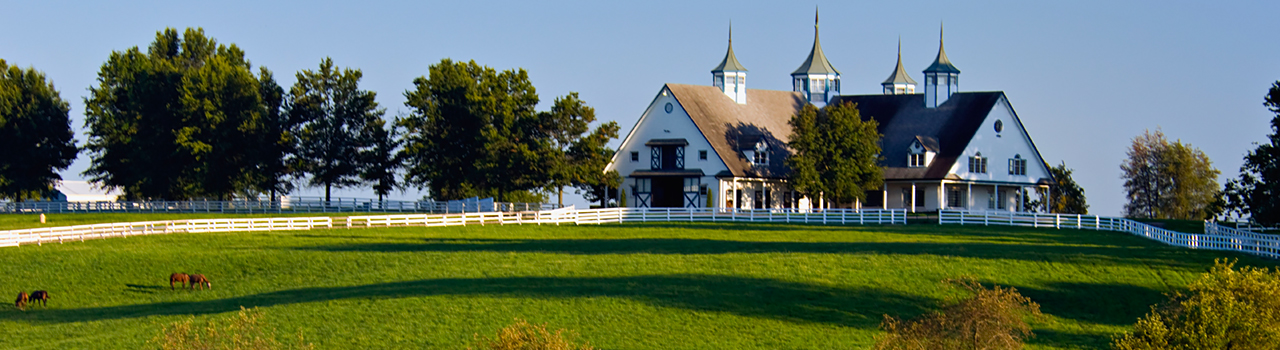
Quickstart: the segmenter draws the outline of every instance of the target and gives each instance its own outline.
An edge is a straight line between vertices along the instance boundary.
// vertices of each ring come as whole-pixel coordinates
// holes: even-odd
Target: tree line
[[[1179,140],[1170,143],[1162,131],[1147,131],[1133,139],[1121,168],[1128,202],[1124,207],[1128,217],[1155,219],[1188,219],[1192,220],[1211,219],[1223,216],[1247,217],[1259,224],[1270,226],[1280,224],[1280,81],[1276,81],[1264,97],[1264,105],[1275,115],[1271,121],[1271,133],[1267,135],[1267,141],[1246,154],[1238,178],[1229,180],[1221,187],[1218,182],[1219,170],[1213,167],[1211,160],[1201,150]]]
[[[361,70],[336,66],[331,58],[323,58],[317,68],[299,71],[288,91],[279,85],[270,69],[253,66],[239,46],[221,44],[198,28],[160,30],[145,51],[137,47],[111,53],[85,99],[88,142],[78,147],[70,127],[69,106],[40,71],[9,66],[0,59],[0,148],[0,198],[22,200],[46,197],[81,149],[90,155],[91,164],[84,174],[98,186],[122,189],[125,198],[137,200],[224,199],[290,193],[301,183],[324,188],[327,201],[332,188],[370,186],[380,197],[408,187],[428,188],[433,199],[446,200],[488,195],[503,200],[540,200],[549,192],[563,193],[565,186],[583,191],[589,201],[602,197],[606,188],[618,186],[618,175],[601,172],[614,153],[606,144],[617,137],[618,125],[608,121],[593,128],[594,110],[575,93],[556,98],[550,111],[537,111],[538,96],[524,69],[500,71],[471,62],[442,61],[429,67],[429,75],[413,79],[414,88],[404,92],[409,113],[387,121],[385,109],[376,102],[376,92],[360,89]]]

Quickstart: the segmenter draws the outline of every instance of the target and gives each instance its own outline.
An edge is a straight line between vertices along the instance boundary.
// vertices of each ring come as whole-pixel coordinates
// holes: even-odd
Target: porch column
[[[910,204],[910,212],[915,214],[916,210],[916,183],[912,181],[911,185]]]
[[[972,184],[971,182],[967,184],[966,201],[967,204],[966,209],[971,210],[973,206],[972,195]]]
[[[939,209],[947,209],[946,197],[946,193],[945,182],[939,181],[939,196],[937,196],[939,200]]]
[[[1002,199],[1000,195],[999,194],[999,185],[997,184],[992,185],[994,186],[991,195],[994,199],[993,201],[995,205],[994,208],[989,208],[992,209],[997,209],[999,208],[1001,204],[1000,200]]]
[[[888,194],[887,195],[888,189],[888,185],[887,183],[883,185],[882,198],[882,209],[888,210],[887,202]]]

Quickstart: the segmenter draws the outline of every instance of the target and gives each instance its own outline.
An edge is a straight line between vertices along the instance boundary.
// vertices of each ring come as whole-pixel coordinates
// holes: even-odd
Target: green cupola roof
[[[940,26],[940,43],[939,52],[933,63],[923,71],[926,73],[960,73],[960,70],[951,63],[945,52],[943,41],[943,32]]]
[[[840,74],[840,72],[832,66],[825,56],[821,48],[818,32],[818,19],[816,11],[815,14],[815,37],[813,46],[809,55],[802,65],[793,72],[792,75],[798,75],[811,74],[815,75],[824,74]]]
[[[719,65],[712,69],[711,73],[730,71],[744,72],[748,70],[737,60],[732,47],[732,28],[730,24],[728,50],[725,57]]]
[[[906,72],[902,64],[901,45],[901,41],[899,41],[898,50],[898,57],[897,64],[893,72],[881,85],[898,84],[917,84]]]

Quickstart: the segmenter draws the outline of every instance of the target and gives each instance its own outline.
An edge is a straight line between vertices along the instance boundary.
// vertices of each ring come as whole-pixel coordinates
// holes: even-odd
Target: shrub
[[[1017,292],[1015,288],[1003,288],[996,285],[989,289],[970,279],[952,279],[943,282],[969,290],[973,295],[952,303],[941,310],[906,321],[886,315],[880,327],[886,332],[878,336],[874,348],[880,350],[970,349],[1020,349],[1025,339],[1034,336],[1024,317],[1040,317],[1039,305]]]
[[[1192,283],[1186,293],[1173,292],[1165,303],[1153,307],[1151,312],[1137,321],[1132,333],[1126,333],[1112,341],[1113,348],[1119,350],[1142,349],[1232,349],[1237,350],[1260,349],[1275,349],[1280,342],[1280,269],[1273,270],[1249,267],[1234,268],[1235,261],[1230,261],[1216,260],[1211,270]]]
[[[165,327],[162,334],[152,339],[151,343],[164,350],[212,350],[216,349],[255,350],[298,349],[314,349],[313,344],[305,344],[300,331],[297,336],[297,343],[291,346],[281,344],[276,338],[273,330],[267,330],[258,324],[263,315],[257,308],[249,309],[241,308],[237,315],[224,323],[217,320],[210,320],[201,325],[194,324],[194,317],[175,322]]]
[[[499,330],[496,339],[491,340],[485,339],[481,340],[476,334],[477,342],[476,348],[486,350],[595,350],[588,344],[578,345],[569,338],[564,329],[557,330],[553,333],[546,329],[546,324],[534,325],[520,319],[516,319],[516,323]]]

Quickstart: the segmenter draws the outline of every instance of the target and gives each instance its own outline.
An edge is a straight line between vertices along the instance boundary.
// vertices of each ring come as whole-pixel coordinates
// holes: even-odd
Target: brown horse
[[[190,287],[193,291],[196,286],[200,286],[202,290],[206,287],[211,288],[211,284],[209,280],[205,276],[201,274],[195,274],[189,276],[190,280]]]
[[[47,301],[50,298],[48,292],[43,290],[39,290],[31,293],[29,297],[29,300],[33,306],[36,301],[40,301],[43,307],[47,307]]]
[[[25,292],[20,291],[15,302],[15,306],[21,310],[25,310],[29,297],[29,295]]]
[[[173,273],[170,277],[171,290],[174,290],[174,284],[176,283],[183,284],[186,288],[189,281],[189,275],[182,273]]]

